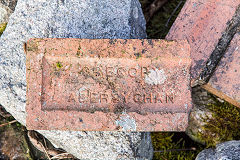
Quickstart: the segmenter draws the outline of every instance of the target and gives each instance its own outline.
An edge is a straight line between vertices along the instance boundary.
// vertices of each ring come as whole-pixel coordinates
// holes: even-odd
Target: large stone
[[[196,160],[238,160],[240,156],[240,141],[229,141],[227,142],[222,143],[218,145],[217,145],[215,150],[213,149],[207,149],[200,152],[196,158]]]
[[[26,114],[25,110],[26,102],[26,58],[24,53],[23,44],[30,38],[43,38],[48,37],[53,38],[112,38],[120,38],[124,39],[137,38],[146,38],[145,27],[145,20],[138,0],[114,0],[110,1],[106,0],[67,0],[53,0],[49,1],[45,0],[19,0],[14,12],[9,20],[8,25],[0,40],[0,104],[20,122],[24,125],[26,124]],[[139,159],[151,159],[153,150],[149,133],[129,132],[88,132],[66,131],[46,131],[38,131],[51,141],[56,147],[60,147],[71,153],[81,159],[128,159],[132,158]]]

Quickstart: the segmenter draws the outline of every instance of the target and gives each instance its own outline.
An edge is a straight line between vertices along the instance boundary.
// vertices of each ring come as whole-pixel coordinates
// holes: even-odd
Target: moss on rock
[[[214,98],[215,101],[216,102],[208,105],[208,109],[212,112],[212,116],[207,116],[203,119],[205,123],[206,124],[202,126],[202,131],[204,132],[198,132],[198,137],[203,140],[204,140],[207,147],[212,147],[216,146],[216,144],[227,141],[234,140],[240,140],[240,108],[238,108],[232,105],[227,102],[221,102],[216,98]]]

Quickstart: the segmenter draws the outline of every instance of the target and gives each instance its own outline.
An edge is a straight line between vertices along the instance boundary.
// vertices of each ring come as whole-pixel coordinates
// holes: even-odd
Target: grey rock
[[[215,150],[216,154],[216,159],[221,160],[219,159],[224,160],[239,160],[240,158],[240,141],[227,141],[229,142],[225,142],[218,145],[217,146]]]
[[[217,145],[215,150],[213,149],[207,149],[200,152],[196,158],[196,160],[239,160],[240,158],[240,141],[229,141]]]
[[[10,9],[6,6],[5,6],[0,3],[0,24],[5,23],[7,23],[10,15],[11,15],[12,12],[11,9]]]
[[[190,113],[189,117],[189,121],[188,126],[186,130],[186,134],[192,139],[197,142],[203,144],[205,144],[205,140],[200,137],[199,134],[203,134],[207,131],[205,131],[203,126],[207,123],[206,122],[204,119],[208,119],[211,118],[213,113],[209,110],[207,104],[212,103],[214,102],[210,93],[203,89],[199,86],[192,88],[192,93],[193,107]]]
[[[145,20],[138,0],[53,0],[49,1],[45,0],[19,0],[14,12],[10,18],[6,29],[0,39],[0,104],[18,120],[21,124],[26,125],[26,114],[25,110],[26,102],[26,66],[25,62],[26,58],[23,49],[23,43],[30,38],[96,38],[108,38],[112,39],[117,38],[127,39],[136,38],[146,38]],[[69,131],[44,131],[37,131],[47,138],[57,147],[65,149],[68,152],[81,159],[151,159],[153,154],[153,150],[149,133],[131,132],[91,132]]]
[[[197,155],[196,160],[216,160],[215,151],[214,149],[206,149],[202,151]]]

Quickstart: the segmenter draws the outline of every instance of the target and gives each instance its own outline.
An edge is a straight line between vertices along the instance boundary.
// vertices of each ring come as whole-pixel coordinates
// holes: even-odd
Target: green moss
[[[83,55],[83,51],[80,45],[78,48],[78,50],[76,54],[78,57]]]
[[[208,116],[205,118],[203,118],[205,123],[207,123],[203,126],[202,130],[205,132],[199,133],[198,132],[198,137],[199,137],[204,140],[207,146],[208,147],[212,147],[216,146],[216,144],[226,141],[233,140],[240,140],[240,108],[238,108],[232,105],[227,102],[223,102],[223,103],[214,98],[215,103],[213,104],[209,104],[209,109],[212,113],[212,117]]]
[[[2,23],[4,24],[0,24],[0,37],[5,29],[6,29],[7,23]]]
[[[136,53],[134,54],[136,57],[136,59],[138,59],[142,57],[142,54],[140,53]]]
[[[154,155],[153,159],[156,160],[165,160],[163,159],[170,160],[190,160],[195,159],[197,155],[197,154],[205,147],[201,145],[194,142],[187,137],[184,133],[176,132],[153,132],[155,133],[151,133],[151,135],[154,151]]]
[[[221,102],[216,98],[212,96],[213,103],[208,105],[208,108],[212,114],[205,117],[201,117],[206,125],[202,125],[201,132],[196,133],[197,138],[202,140],[206,145],[202,145],[196,142],[194,142],[185,137],[181,137],[181,132],[176,133],[166,132],[155,133],[151,133],[152,135],[152,141],[155,152],[154,155],[154,160],[171,159],[178,159],[176,160],[185,159],[194,159],[201,150],[211,147],[215,147],[219,143],[232,140],[240,140],[240,109],[226,102]],[[191,150],[185,151],[186,148],[192,148],[193,146],[196,150]]]
[[[121,53],[124,54],[127,52],[125,50],[121,50]]]
[[[62,62],[57,62],[56,65],[56,67],[60,69],[61,68],[64,66],[60,63]]]

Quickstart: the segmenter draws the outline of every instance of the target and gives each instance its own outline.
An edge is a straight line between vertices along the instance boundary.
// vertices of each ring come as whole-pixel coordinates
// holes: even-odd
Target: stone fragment
[[[10,15],[12,12],[9,8],[5,6],[0,3],[0,25],[4,23],[7,23]]]
[[[8,125],[10,126],[2,127],[1,126],[0,133],[0,158],[1,160],[12,159],[24,160],[25,159],[30,159],[30,157],[29,148],[26,140],[24,136],[26,136],[23,134],[25,134],[22,128],[20,127],[16,129],[16,126],[12,127],[14,126]]]
[[[13,11],[14,11],[16,5],[18,0],[0,0],[0,4],[1,3],[5,6],[9,8]]]
[[[195,160],[217,160],[215,156],[215,150],[211,148],[210,149],[206,149],[200,152],[197,156]]]
[[[166,35],[166,39],[170,40],[183,39],[187,39],[190,44],[191,48],[191,55],[193,62],[191,70],[191,74],[192,82],[198,78],[201,72],[205,66],[207,61],[217,45],[224,32],[228,26],[229,22],[234,15],[240,3],[238,0],[226,0],[228,1],[220,0],[188,0],[181,11],[178,17],[174,23],[167,36]]]
[[[188,113],[191,108],[190,75],[189,73],[191,61],[190,56],[190,49],[187,41],[173,42],[169,42],[162,40],[128,40],[116,39],[112,40],[108,39],[102,40],[76,39],[30,39],[26,45],[27,59],[27,110],[28,114],[27,119],[27,128],[30,130],[36,129],[43,130],[80,130],[109,131],[113,130],[128,131],[185,131],[188,121]]]
[[[125,39],[140,38],[146,38],[145,23],[140,4],[137,0],[95,0],[91,1],[81,0],[53,0],[49,1],[45,0],[18,0],[15,11],[11,16],[6,29],[0,39],[0,104],[20,122],[25,125],[26,123],[26,114],[25,110],[26,102],[26,59],[23,48],[23,44],[30,38],[44,38],[48,37],[65,38],[121,38]],[[153,151],[151,142],[150,133],[141,132],[86,132],[74,131],[42,130],[37,132],[39,132],[52,142],[58,148],[62,148],[80,159],[151,159]]]
[[[203,88],[234,105],[238,107],[240,107],[240,79],[239,81],[240,75],[240,33],[237,33],[234,37],[227,51],[224,56],[221,60],[218,67],[217,68],[210,80],[207,84],[202,86]]]
[[[216,148],[217,149],[206,149],[199,153],[197,157],[196,156],[196,160],[230,160],[238,160],[240,156],[240,151],[239,153],[240,147],[240,141],[229,141],[217,145]]]
[[[213,112],[209,110],[209,108],[208,104],[214,104],[215,102],[213,98],[212,99],[212,94],[211,94],[204,89],[200,86],[197,86],[192,88],[192,96],[193,106],[189,115],[188,127],[187,128],[185,132],[190,138],[199,143],[204,144],[207,142],[198,134],[204,135],[209,134],[210,136],[212,135],[205,131],[204,125],[206,125],[206,121],[204,120],[211,118],[214,113]]]

